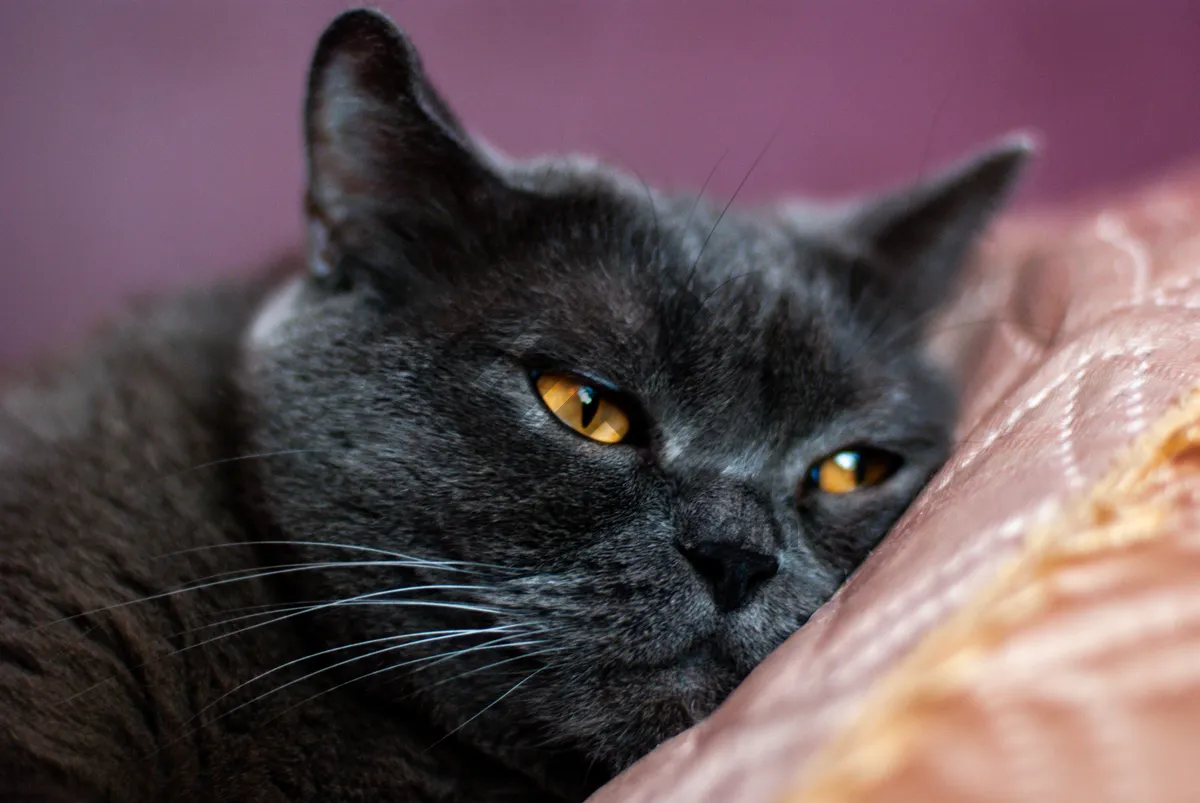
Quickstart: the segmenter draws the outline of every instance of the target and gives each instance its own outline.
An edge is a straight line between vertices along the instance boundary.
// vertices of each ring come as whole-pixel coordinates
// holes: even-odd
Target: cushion
[[[712,717],[667,743],[597,793],[595,803],[720,802],[1193,800],[1200,783],[1200,618],[1200,396],[1190,394],[1200,378],[1200,174],[1190,169],[1134,193],[1001,221],[982,245],[957,303],[934,328],[938,354],[962,379],[964,406],[954,455],[879,548],[808,624],[765,661]]]

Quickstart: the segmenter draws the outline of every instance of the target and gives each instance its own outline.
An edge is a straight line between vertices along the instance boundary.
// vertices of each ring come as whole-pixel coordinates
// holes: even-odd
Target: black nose
[[[778,570],[778,559],[774,556],[721,541],[707,540],[691,546],[679,545],[679,549],[697,571],[711,586],[713,597],[719,609],[725,612],[731,612],[743,606],[758,587],[775,576]]]

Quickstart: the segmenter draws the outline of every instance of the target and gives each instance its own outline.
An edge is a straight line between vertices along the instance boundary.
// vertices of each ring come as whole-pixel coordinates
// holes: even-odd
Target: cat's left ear
[[[309,259],[314,275],[338,283],[350,273],[407,295],[418,285],[471,264],[508,188],[489,156],[475,143],[427,77],[417,51],[407,36],[383,13],[363,9],[344,12],[331,23],[320,38],[310,68],[304,120],[308,181],[306,200],[309,229]]]
[[[839,235],[855,252],[852,283],[855,293],[870,293],[906,318],[918,317],[942,303],[953,289],[976,239],[1005,201],[1036,148],[1033,139],[1026,135],[1011,136],[973,155],[928,180],[855,204],[840,215]]]

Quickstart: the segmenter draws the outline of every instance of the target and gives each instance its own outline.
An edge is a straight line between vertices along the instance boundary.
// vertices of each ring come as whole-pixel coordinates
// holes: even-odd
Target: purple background
[[[648,181],[695,188],[727,150],[708,192],[726,199],[775,128],[781,133],[743,190],[746,199],[781,193],[837,194],[905,178],[1012,128],[1030,126],[1044,137],[1045,153],[1021,197],[1024,202],[1059,199],[1145,178],[1200,154],[1200,4],[1191,0],[733,0],[429,0],[415,4],[384,0],[383,6],[413,34],[435,79],[469,126],[515,154],[567,149],[597,152],[638,171]],[[300,178],[298,112],[307,57],[322,27],[346,3],[290,0],[3,0],[0,14],[0,363],[22,360],[81,332],[131,294],[195,283],[252,267],[298,240]]]

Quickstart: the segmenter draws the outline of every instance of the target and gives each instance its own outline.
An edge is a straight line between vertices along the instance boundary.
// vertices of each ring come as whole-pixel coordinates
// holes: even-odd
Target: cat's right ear
[[[381,12],[356,9],[339,15],[321,35],[310,68],[304,118],[307,165],[306,211],[308,219],[309,261],[313,274],[326,283],[340,285],[361,276],[400,290],[470,256],[461,252],[471,249],[505,186],[426,77],[417,52],[405,34]]]

